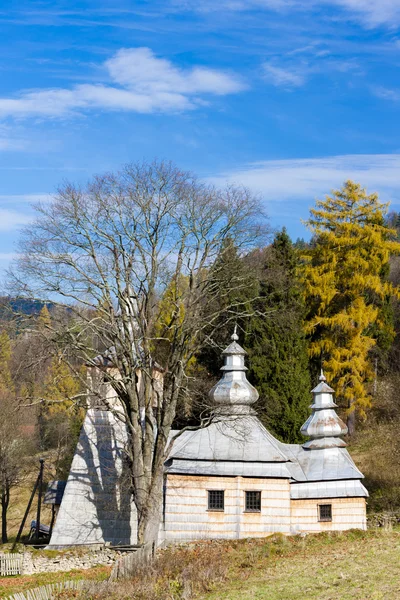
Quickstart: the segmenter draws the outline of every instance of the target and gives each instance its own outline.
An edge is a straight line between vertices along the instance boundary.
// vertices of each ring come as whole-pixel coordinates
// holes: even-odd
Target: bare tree
[[[8,392],[0,391],[0,409],[1,413],[0,432],[0,488],[1,510],[1,533],[2,543],[7,543],[8,539],[7,526],[7,514],[9,506],[11,490],[21,482],[24,474],[24,456],[26,449],[26,441],[21,432],[21,413],[16,409],[15,400]]]
[[[222,287],[217,270],[210,268],[229,237],[243,254],[265,240],[265,223],[259,200],[243,187],[228,187],[222,190],[198,181],[192,174],[181,171],[169,162],[127,165],[120,172],[97,177],[84,188],[65,183],[51,204],[37,205],[37,221],[25,231],[21,244],[21,258],[12,278],[12,288],[30,296],[69,306],[74,318],[52,326],[48,328],[58,348],[63,348],[66,359],[73,354],[89,365],[100,366],[95,357],[99,347],[106,349],[116,370],[105,369],[104,377],[112,387],[121,404],[130,439],[128,451],[133,499],[138,510],[138,542],[153,541],[157,535],[162,497],[162,477],[172,422],[175,417],[178,398],[185,385],[188,364],[205,340],[204,331],[220,321],[211,301],[216,294],[232,298],[232,291],[247,285],[247,279],[233,272],[228,282],[225,273]],[[228,321],[233,321],[246,310],[240,301],[231,301]],[[157,360],[163,372],[162,382],[154,375]]]

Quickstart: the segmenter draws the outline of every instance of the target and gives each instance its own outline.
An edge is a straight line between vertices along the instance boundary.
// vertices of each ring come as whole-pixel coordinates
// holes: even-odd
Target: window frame
[[[332,503],[319,503],[318,506],[318,522],[332,522],[333,518],[333,516]],[[329,516],[322,516],[321,512],[321,508],[329,507]]]
[[[262,491],[260,490],[245,490],[245,505],[244,512],[247,513],[261,513],[262,501]],[[248,494],[258,494],[259,508],[249,508],[248,505]]]
[[[207,491],[207,512],[224,512],[225,508],[225,490],[222,490],[210,489],[208,490]],[[222,508],[211,507],[211,502],[210,502],[212,493],[213,494],[222,494]]]

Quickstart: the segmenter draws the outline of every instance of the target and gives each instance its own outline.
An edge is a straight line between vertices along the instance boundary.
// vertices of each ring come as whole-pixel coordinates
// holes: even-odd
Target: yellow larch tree
[[[4,392],[14,392],[14,387],[10,370],[11,352],[11,343],[10,338],[6,331],[0,331],[0,390]]]
[[[51,362],[44,385],[44,395],[49,414],[54,414],[74,410],[77,406],[76,396],[80,393],[81,385],[79,379],[75,377],[66,363],[65,363],[60,355],[56,355]]]
[[[313,234],[313,239],[309,249],[304,254],[304,266],[303,271],[306,300],[309,312],[305,327],[310,339],[310,356],[321,360],[329,382],[335,386],[339,403],[347,409],[349,432],[354,433],[356,410],[362,418],[371,404],[370,383],[373,376],[371,352],[376,343],[376,336],[380,329],[391,327],[382,317],[381,309],[391,296],[399,296],[399,291],[385,278],[390,255],[400,253],[400,244],[395,241],[395,232],[385,226],[385,216],[389,206],[380,202],[377,193],[369,194],[357,183],[346,181],[343,187],[321,201],[317,201],[306,224]]]

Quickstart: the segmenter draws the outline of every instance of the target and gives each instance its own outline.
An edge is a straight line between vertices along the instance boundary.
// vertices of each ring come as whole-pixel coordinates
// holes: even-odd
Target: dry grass
[[[111,567],[99,566],[91,569],[83,570],[76,570],[68,572],[42,573],[33,575],[6,577],[0,578],[0,599],[18,592],[21,592],[44,585],[69,580],[80,579],[101,581],[108,578],[111,570]]]
[[[88,589],[83,592],[63,592],[58,598],[76,598],[88,600],[244,600],[257,599],[282,600],[372,600],[400,598],[400,531],[371,530],[366,532],[352,530],[346,533],[320,534],[303,537],[287,537],[279,535],[260,540],[246,540],[223,542],[204,542],[162,551],[152,566],[142,569],[130,580],[103,585],[97,591]]]
[[[356,464],[366,477],[364,483],[369,492],[368,513],[384,512],[398,516],[400,521],[400,440],[399,432],[400,428],[400,405],[398,399],[398,391],[400,387],[400,375],[391,375],[379,381],[378,390],[374,408],[370,414],[366,423],[360,427],[354,440],[350,441],[348,448]]]

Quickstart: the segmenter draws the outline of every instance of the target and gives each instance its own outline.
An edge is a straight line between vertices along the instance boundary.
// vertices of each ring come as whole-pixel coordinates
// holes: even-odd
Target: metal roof
[[[287,454],[291,461],[289,468],[293,479],[298,482],[307,481],[321,481],[351,479],[361,479],[365,476],[358,470],[346,449],[337,447],[312,450],[305,449],[300,445],[290,445],[282,444]]]
[[[276,439],[270,434],[256,417],[252,415],[224,417],[205,428],[186,432],[175,442],[169,457],[190,460],[225,461],[262,462],[268,463],[279,462],[288,462],[288,458]]]
[[[312,391],[314,398],[313,404],[311,405],[312,413],[305,423],[301,428],[301,433],[310,438],[303,446],[310,450],[337,447],[345,447],[346,443],[340,438],[347,433],[347,427],[337,414],[335,410],[337,406],[333,400],[333,396],[334,390],[327,385],[325,377],[322,370],[319,378],[320,384]]]
[[[314,401],[311,407],[313,412],[302,428],[302,433],[311,439],[303,445],[286,444],[277,440],[270,434],[253,413],[251,405],[258,397],[257,391],[250,385],[245,376],[244,351],[237,343],[236,330],[232,337],[233,341],[223,353],[224,359],[223,376],[210,393],[216,404],[215,421],[207,427],[193,431],[184,432],[176,441],[166,463],[166,472],[172,474],[285,478],[290,480],[294,498],[366,496],[367,492],[359,481],[364,476],[356,467],[345,447],[346,443],[339,437],[348,430],[334,410],[336,406],[332,398],[333,390],[325,383],[326,379],[321,370],[320,383],[313,391]]]
[[[244,477],[265,478],[280,478],[289,479],[291,475],[288,469],[288,463],[271,463],[255,462],[251,463],[240,461],[215,461],[187,460],[173,459],[169,465],[166,465],[166,474],[202,475],[228,477],[230,476],[235,477],[240,476]]]
[[[318,482],[296,483],[292,483],[290,487],[291,499],[295,500],[299,499],[337,498],[335,497],[366,497],[369,495],[367,490],[359,480],[347,480],[345,481],[332,481]]]

